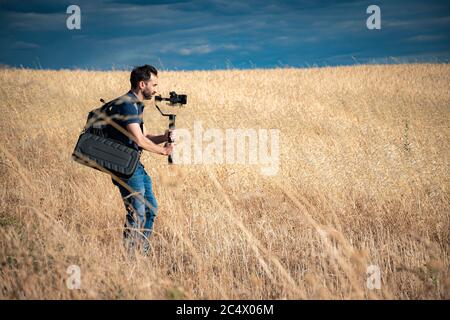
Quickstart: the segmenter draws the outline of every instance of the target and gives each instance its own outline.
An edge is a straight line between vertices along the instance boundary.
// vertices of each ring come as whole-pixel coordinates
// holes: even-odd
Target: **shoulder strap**
[[[110,111],[112,106],[116,100],[116,99],[110,101],[106,103],[105,102],[105,101],[102,97],[99,101],[105,104],[100,108],[100,112],[104,113],[109,114]]]

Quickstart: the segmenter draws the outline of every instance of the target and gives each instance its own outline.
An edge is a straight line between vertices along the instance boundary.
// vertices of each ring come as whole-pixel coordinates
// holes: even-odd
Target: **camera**
[[[187,95],[181,94],[180,95],[176,94],[177,93],[173,91],[171,92],[170,93],[170,103],[177,104],[186,104],[187,102]]]
[[[178,105],[181,109],[181,106],[187,104],[187,95],[182,94],[178,94],[174,91],[170,91],[169,98],[165,98],[160,96],[155,96],[155,102],[168,101],[170,106],[174,106]],[[161,114],[163,116],[169,117],[169,130],[174,130],[175,128],[175,124],[176,114],[167,114],[162,112],[157,103],[154,104],[157,109]],[[171,154],[168,158],[168,163],[171,164],[173,163],[173,159]],[[170,136],[169,137],[168,143],[172,143],[173,142]]]
[[[155,100],[158,101],[169,101],[171,105],[172,104],[187,104],[187,95],[182,94],[178,94],[174,91],[171,91],[169,95],[169,98],[164,98],[160,96],[155,96]]]

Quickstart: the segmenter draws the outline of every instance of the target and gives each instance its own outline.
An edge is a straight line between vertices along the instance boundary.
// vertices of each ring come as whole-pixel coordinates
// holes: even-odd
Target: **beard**
[[[152,94],[150,90],[144,90],[142,93],[143,96],[145,100],[150,100],[152,98]]]

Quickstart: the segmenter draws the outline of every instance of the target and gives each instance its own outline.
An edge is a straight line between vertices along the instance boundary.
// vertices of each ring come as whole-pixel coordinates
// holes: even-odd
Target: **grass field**
[[[450,149],[450,64],[412,64],[408,65],[377,65],[328,68],[178,72],[162,72],[159,77],[160,93],[172,91],[188,94],[189,105],[178,114],[177,126],[192,129],[194,121],[202,121],[204,128],[274,128],[280,130],[280,169],[275,177],[261,175],[258,166],[234,165],[182,165],[169,168],[164,157],[145,153],[143,162],[153,180],[159,211],[151,241],[153,245],[150,256],[129,257],[122,247],[122,230],[125,214],[120,195],[107,175],[73,162],[70,156],[90,109],[100,106],[99,98],[112,99],[129,90],[129,72],[60,71],[0,69],[1,130],[0,151],[0,298],[5,299],[218,299],[328,299],[450,299],[449,247],[450,243],[449,167]],[[149,101],[143,118],[150,132],[162,133],[168,124]],[[81,272],[81,289],[71,291],[66,285],[69,265],[79,265]],[[372,290],[367,287],[367,267],[377,265],[381,272],[381,288]]]

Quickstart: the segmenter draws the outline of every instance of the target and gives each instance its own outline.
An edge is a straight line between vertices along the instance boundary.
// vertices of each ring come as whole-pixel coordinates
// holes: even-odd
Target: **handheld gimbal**
[[[175,124],[176,114],[169,114],[163,113],[159,107],[156,102],[164,101],[168,101],[170,106],[177,106],[181,107],[183,105],[187,104],[187,95],[179,95],[175,93],[177,92],[172,91],[169,98],[164,98],[160,96],[155,96],[155,105],[158,110],[161,114],[162,116],[166,116],[169,117],[169,130],[174,130],[175,128]],[[168,163],[172,165],[173,161],[172,155],[171,153],[168,157]],[[169,133],[168,143],[173,143],[173,139]]]

